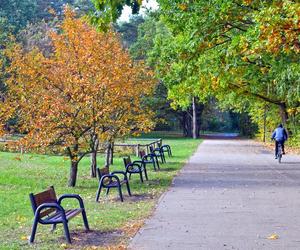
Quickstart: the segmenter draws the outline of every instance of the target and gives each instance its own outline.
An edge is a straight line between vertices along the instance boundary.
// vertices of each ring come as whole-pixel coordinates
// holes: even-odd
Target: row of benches
[[[76,194],[66,194],[57,198],[53,185],[50,188],[40,193],[36,194],[31,193],[29,196],[34,214],[34,220],[31,235],[29,240],[32,244],[34,241],[38,223],[46,225],[51,223],[52,227],[52,230],[55,230],[57,224],[63,224],[65,235],[67,242],[71,244],[71,239],[68,226],[68,221],[72,218],[80,214],[82,215],[84,225],[86,230],[89,231],[89,226],[82,198]],[[147,170],[147,164],[152,164],[155,171],[160,168],[158,159],[159,157],[162,163],[166,162],[165,153],[172,157],[171,147],[167,144],[155,149],[153,147],[150,154],[146,154],[144,151],[140,151],[141,160],[132,162],[129,156],[125,158],[124,157],[125,171],[115,171],[110,173],[108,167],[103,168],[101,169],[97,168],[99,183],[98,189],[96,195],[96,201],[99,201],[99,199],[102,188],[106,188],[106,194],[108,194],[111,188],[116,188],[118,189],[121,201],[123,202],[123,198],[121,186],[125,184],[130,197],[131,193],[129,183],[130,176],[133,174],[139,174],[141,182],[143,182],[143,173],[145,177],[148,181]],[[60,203],[67,198],[76,199],[79,204],[79,208],[65,210]],[[121,180],[118,175],[123,175]]]

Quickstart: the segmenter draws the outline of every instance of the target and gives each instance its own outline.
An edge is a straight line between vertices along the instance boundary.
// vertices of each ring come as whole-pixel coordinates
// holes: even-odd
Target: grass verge
[[[182,138],[172,138],[168,137],[162,142],[171,145],[174,157],[167,158],[167,164],[161,164],[161,170],[156,172],[148,166],[149,181],[141,184],[137,175],[133,176],[130,182],[131,189],[133,196],[129,197],[123,187],[124,203],[120,202],[116,192],[112,190],[107,197],[102,193],[100,197],[100,203],[95,203],[95,197],[98,181],[89,176],[89,158],[84,158],[79,166],[77,186],[73,188],[67,187],[67,180],[69,172],[69,161],[66,157],[28,154],[23,155],[12,153],[0,152],[0,249],[64,249],[69,248],[76,249],[103,249],[116,246],[120,248],[125,248],[129,238],[133,236],[143,223],[144,219],[150,216],[159,197],[169,186],[174,176],[195,150],[201,141]],[[28,196],[30,192],[37,193],[53,185],[58,195],[66,193],[75,193],[80,195],[84,201],[91,230],[91,233],[85,233],[81,217],[77,216],[69,222],[69,227],[73,241],[73,246],[67,245],[63,236],[62,225],[58,225],[57,229],[54,233],[50,233],[51,225],[38,225],[36,240],[33,245],[28,245],[28,236],[30,235],[33,218],[33,214]],[[110,171],[124,169],[122,157],[115,157],[115,163],[111,166]],[[104,157],[99,157],[98,166],[103,165]],[[63,205],[74,207],[75,203],[69,202]]]

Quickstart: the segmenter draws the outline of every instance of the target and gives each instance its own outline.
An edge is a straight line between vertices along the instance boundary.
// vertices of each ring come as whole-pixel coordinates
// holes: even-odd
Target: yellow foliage
[[[178,6],[182,11],[186,11],[188,7],[186,3],[180,3],[182,4],[178,4]]]
[[[73,11],[67,7],[65,11],[65,18],[60,27],[62,32],[52,32],[51,35],[54,53],[46,58],[38,49],[25,53],[19,45],[5,52],[11,61],[8,73],[10,77],[7,82],[8,88],[7,98],[1,108],[0,117],[6,120],[17,115],[19,119],[19,129],[28,134],[21,142],[24,147],[46,147],[53,144],[68,148],[73,151],[74,159],[78,160],[77,155],[79,151],[78,147],[89,146],[90,133],[96,133],[104,140],[111,140],[118,136],[123,136],[131,132],[148,130],[154,126],[152,119],[153,113],[142,105],[142,97],[152,94],[154,87],[153,73],[146,68],[143,62],[137,63],[133,62],[128,53],[122,46],[118,36],[115,32],[100,33],[82,19],[76,19]]]

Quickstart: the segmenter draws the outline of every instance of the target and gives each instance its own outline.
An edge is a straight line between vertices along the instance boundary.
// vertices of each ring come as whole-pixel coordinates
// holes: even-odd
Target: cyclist
[[[278,149],[278,145],[281,144],[282,148],[282,154],[285,154],[284,146],[284,142],[287,140],[288,136],[286,131],[282,124],[279,124],[277,128],[274,131],[272,135],[272,140],[275,140],[275,159],[277,159]]]

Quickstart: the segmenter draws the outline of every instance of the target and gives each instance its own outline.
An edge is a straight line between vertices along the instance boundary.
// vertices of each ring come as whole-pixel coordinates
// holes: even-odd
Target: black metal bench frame
[[[130,156],[126,156],[128,157],[123,158],[124,166],[125,164],[126,173],[130,174],[129,175],[129,178],[131,178],[131,175],[134,174],[139,174],[140,178],[140,180],[143,184],[143,172],[145,175],[145,179],[148,180],[148,176],[147,172],[146,165],[143,161],[133,161],[132,163]]]
[[[164,149],[163,151],[161,147],[157,148],[153,148],[152,146],[149,147],[151,154],[154,154],[158,159],[158,157],[160,158],[162,163],[166,163],[165,155],[164,154]]]
[[[172,157],[172,151],[170,145],[164,144],[166,145],[162,145],[160,148],[163,152],[167,152],[169,157]]]
[[[152,153],[148,154],[143,150],[142,150],[140,151],[139,152],[139,156],[141,157],[141,161],[143,162],[146,167],[147,164],[151,164],[156,172],[157,169],[160,169],[160,167],[158,159],[156,155]]]
[[[67,242],[71,244],[71,240],[68,225],[68,221],[72,218],[81,213],[83,218],[84,225],[86,230],[90,231],[87,218],[82,198],[76,194],[65,194],[61,196],[57,199],[55,191],[53,185],[45,191],[37,194],[30,193],[30,198],[31,204],[34,214],[34,220],[33,224],[32,231],[29,242],[32,243],[34,242],[36,232],[38,223],[45,225],[49,224],[53,224],[52,231],[55,230],[57,224],[63,224],[64,228],[65,235]],[[67,199],[70,198],[78,200],[80,208],[66,210],[61,206],[61,202],[65,199]]]
[[[109,173],[109,167],[105,167],[101,169],[97,168],[98,177],[99,179],[99,183],[96,195],[96,202],[98,202],[100,197],[100,195],[102,188],[106,188],[106,194],[107,196],[111,188],[117,188],[118,190],[121,202],[123,202],[124,201],[121,187],[123,184],[126,184],[127,190],[130,197],[131,193],[129,183],[126,172],[122,171],[116,171]],[[116,175],[119,174],[123,175],[123,180],[119,180],[121,179]]]

